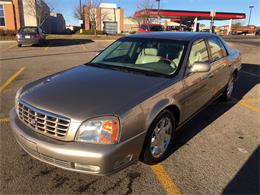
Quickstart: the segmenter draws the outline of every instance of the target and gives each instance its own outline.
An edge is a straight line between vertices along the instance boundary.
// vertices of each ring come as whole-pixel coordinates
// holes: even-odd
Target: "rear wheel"
[[[152,124],[148,131],[143,148],[140,158],[141,161],[146,164],[156,164],[160,162],[169,156],[171,147],[173,143],[174,135],[175,123],[175,119],[173,115],[170,111],[166,110],[165,110],[158,115]]]
[[[225,101],[227,101],[231,99],[232,98],[232,94],[234,87],[235,78],[235,74],[232,74],[232,75],[227,85],[225,90],[222,95],[222,99]]]

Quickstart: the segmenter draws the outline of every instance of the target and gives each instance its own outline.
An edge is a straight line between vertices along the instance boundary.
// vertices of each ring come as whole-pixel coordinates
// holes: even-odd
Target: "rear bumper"
[[[10,113],[12,131],[15,137],[20,146],[29,154],[33,157],[44,162],[61,168],[73,171],[97,175],[108,175],[118,171],[128,166],[139,159],[140,154],[145,136],[145,133],[140,134],[124,142],[113,145],[92,144],[73,142],[69,142],[59,141],[37,133],[35,132],[20,121],[16,114],[13,108]]]
[[[42,41],[41,40],[31,39],[19,39],[18,41],[17,39],[17,44],[28,45],[33,44],[31,45],[38,44]]]

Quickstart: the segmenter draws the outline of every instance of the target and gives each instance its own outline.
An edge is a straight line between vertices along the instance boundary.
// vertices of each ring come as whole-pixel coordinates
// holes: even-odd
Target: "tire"
[[[140,161],[146,164],[152,165],[160,162],[167,158],[171,153],[171,150],[173,143],[175,133],[174,130],[176,126],[175,118],[173,114],[168,110],[164,110],[158,115],[152,123],[147,133],[143,147],[140,157]],[[158,147],[157,148],[156,143],[164,143],[164,147]],[[160,129],[162,124],[164,128]],[[165,122],[162,121],[165,119]]]
[[[47,43],[45,39],[42,39],[40,43],[41,46],[45,46],[46,44]]]
[[[22,44],[19,44],[16,46],[21,47],[22,47]]]
[[[228,101],[232,99],[232,94],[234,86],[235,80],[235,74],[233,73],[223,93],[221,97],[222,100],[224,101]]]

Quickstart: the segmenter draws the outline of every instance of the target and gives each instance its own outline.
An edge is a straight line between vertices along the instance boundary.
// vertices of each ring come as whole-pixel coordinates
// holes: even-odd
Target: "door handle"
[[[214,75],[215,74],[211,73],[208,75],[208,78],[212,78]]]

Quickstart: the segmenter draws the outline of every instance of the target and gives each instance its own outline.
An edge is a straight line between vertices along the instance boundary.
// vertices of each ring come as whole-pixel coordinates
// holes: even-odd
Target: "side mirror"
[[[209,63],[207,62],[195,62],[190,69],[190,73],[201,72],[206,72],[210,71],[211,67]]]

